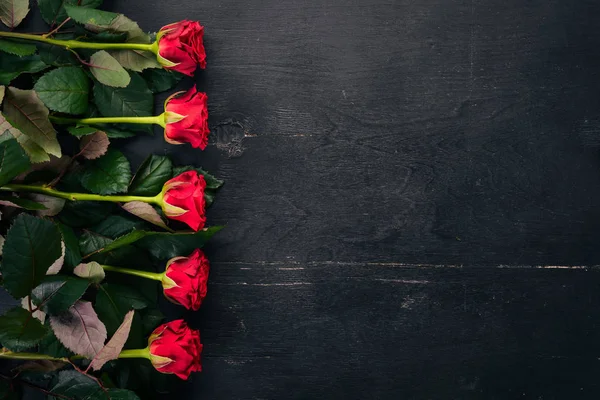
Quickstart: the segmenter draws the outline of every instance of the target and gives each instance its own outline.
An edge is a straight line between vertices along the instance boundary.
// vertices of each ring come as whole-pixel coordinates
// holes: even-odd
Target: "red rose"
[[[171,69],[192,77],[198,64],[203,70],[206,66],[206,55],[203,43],[203,37],[204,29],[197,21],[191,21],[185,20],[161,28],[157,35],[158,45],[158,61],[167,69]]]
[[[196,249],[189,257],[177,257],[168,261],[164,277],[162,283],[165,296],[170,300],[187,308],[187,309],[198,310],[207,292],[207,282],[209,271],[209,261],[201,250]]]
[[[148,343],[148,348],[150,355],[150,360],[155,368],[160,372],[168,374],[174,374],[183,379],[187,379],[192,372],[198,372],[202,370],[200,357],[202,352],[203,346],[200,341],[200,335],[199,331],[190,329],[184,320],[175,320],[162,325],[155,329],[150,336]]]
[[[167,143],[176,144],[190,143],[192,147],[204,150],[208,143],[208,137],[209,133],[208,120],[207,95],[197,91],[194,85],[190,90],[179,96],[180,92],[168,98],[165,104],[165,123],[166,121],[164,136]]]
[[[162,192],[163,197],[162,206],[163,211],[168,218],[184,222],[196,231],[203,228],[206,220],[205,213],[205,205],[204,192],[206,185],[204,177],[195,171],[187,171],[166,182],[163,187]]]

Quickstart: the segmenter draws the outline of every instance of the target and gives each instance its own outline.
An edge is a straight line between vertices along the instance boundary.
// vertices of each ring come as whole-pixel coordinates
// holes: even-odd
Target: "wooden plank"
[[[600,319],[596,311],[600,305],[599,270],[571,269],[424,267],[420,266],[348,263],[318,263],[304,264],[284,263],[214,263],[207,301],[199,313],[190,315],[193,324],[200,327],[205,345],[204,372],[194,380],[194,396],[213,399],[285,399],[480,398],[588,398],[599,391],[597,378],[599,371],[597,330]]]

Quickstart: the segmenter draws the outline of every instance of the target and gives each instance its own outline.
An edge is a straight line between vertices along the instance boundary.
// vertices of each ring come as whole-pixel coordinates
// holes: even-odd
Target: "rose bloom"
[[[198,372],[202,370],[200,357],[202,352],[203,346],[200,341],[200,334],[198,330],[190,329],[185,321],[181,319],[163,324],[154,330],[148,340],[148,347],[150,355],[150,360],[155,368],[160,372],[168,374],[175,374],[180,378],[186,380],[192,372]]]
[[[163,211],[168,218],[186,223],[195,231],[203,228],[206,220],[205,213],[205,204],[204,193],[206,186],[206,182],[203,176],[194,171],[187,171],[166,182],[163,187],[162,192],[163,197],[162,206]]]
[[[164,294],[168,299],[187,308],[195,311],[199,309],[201,304],[207,293],[207,283],[209,272],[209,261],[200,249],[196,249],[192,254],[187,257],[177,257],[168,261],[164,277],[162,281]]]
[[[197,21],[191,21],[185,20],[162,27],[157,35],[158,45],[158,61],[164,68],[174,70],[192,77],[198,64],[202,69],[206,68],[206,55],[203,43],[203,37],[204,29]]]
[[[194,86],[186,92],[179,92],[168,98],[165,103],[165,120],[166,124],[164,133],[165,141],[171,144],[179,144],[188,143],[195,148],[205,149],[208,143],[208,136],[210,132],[208,125],[208,116],[207,97],[206,93],[198,92]]]

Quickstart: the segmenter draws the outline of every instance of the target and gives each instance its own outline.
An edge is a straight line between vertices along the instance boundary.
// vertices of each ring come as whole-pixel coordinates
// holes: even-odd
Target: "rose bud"
[[[202,370],[200,357],[203,347],[200,341],[200,335],[199,331],[190,329],[184,320],[175,320],[162,325],[155,329],[149,338],[148,342],[149,358],[153,365],[159,372],[167,374],[175,374],[180,378],[186,380],[192,372],[198,372]]]
[[[162,192],[162,200],[161,204],[163,212],[168,218],[186,223],[195,231],[203,228],[206,220],[205,213],[205,204],[204,193],[206,186],[206,182],[203,176],[194,171],[187,171],[166,182],[163,187]]]
[[[157,35],[157,46],[158,44],[157,58],[160,64],[167,69],[171,69],[189,76],[192,76],[198,64],[202,69],[206,68],[206,55],[203,43],[203,37],[204,29],[197,21],[191,21],[185,20],[162,27]]]
[[[208,137],[209,133],[208,120],[207,95],[197,91],[195,86],[194,86],[186,92],[180,92],[173,95],[168,98],[165,103],[165,128],[164,135],[165,141],[171,144],[177,144],[190,143],[192,147],[204,150],[208,143]]]
[[[207,293],[207,282],[209,271],[209,261],[201,250],[196,249],[189,257],[177,257],[169,260],[162,280],[164,295],[173,302],[195,311],[199,309],[201,304]]]

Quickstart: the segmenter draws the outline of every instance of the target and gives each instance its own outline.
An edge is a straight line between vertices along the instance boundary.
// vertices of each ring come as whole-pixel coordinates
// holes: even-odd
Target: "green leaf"
[[[49,391],[52,393],[63,396],[62,398],[84,400],[101,399],[107,399],[103,391],[95,380],[84,374],[73,370],[63,370],[58,373],[58,381]]]
[[[77,137],[90,135],[94,133],[99,131],[99,129],[97,128],[86,125],[77,125],[79,126],[69,127],[68,126],[67,130],[70,134]]]
[[[206,188],[215,190],[220,188],[224,183],[224,181],[218,179],[206,171],[201,168],[190,166],[183,166],[179,167],[175,167],[173,170],[173,177],[177,176],[184,172],[188,171],[193,170],[197,172],[205,178],[206,184]]]
[[[0,3],[0,20],[8,27],[12,29],[19,25],[29,12],[29,0],[2,0]]]
[[[3,259],[0,268],[4,281],[4,287],[15,298],[27,297],[33,288],[40,284],[49,268],[62,254],[60,231],[52,222],[25,214],[20,214],[14,219],[14,223],[8,231],[3,249]]]
[[[148,306],[147,301],[141,293],[135,288],[131,286],[127,286],[105,283],[99,287],[96,299],[95,307],[97,312],[101,319],[105,324],[109,335],[113,335],[121,324],[126,314],[132,309],[139,310]]]
[[[45,105],[40,100],[35,92],[31,90],[22,90],[12,87],[8,87],[6,91],[5,98],[3,102],[3,115],[10,124],[17,129],[42,148],[46,152],[59,158],[61,157],[61,148],[56,136],[56,132],[53,127],[48,118],[49,112]]]
[[[34,55],[21,57],[4,53],[0,58],[0,84],[6,85],[23,73],[37,73],[49,67],[42,61],[39,55]]]
[[[114,50],[109,53],[125,68],[137,72],[141,72],[145,70],[162,69],[162,66],[158,62],[156,57],[153,53],[133,50]]]
[[[72,114],[81,114],[87,111],[89,101],[88,99],[90,88],[89,80],[82,68],[68,66],[70,67],[60,67],[49,72],[42,76],[35,84],[34,89],[40,98],[48,108],[60,112]]]
[[[0,86],[0,106],[4,98],[5,92],[5,86]]]
[[[109,149],[105,155],[95,160],[90,160],[85,166],[81,178],[81,182],[84,187],[94,193],[105,195],[126,192],[131,178],[131,171],[129,162],[122,153],[117,150]]]
[[[160,193],[165,182],[172,178],[172,164],[169,158],[165,156],[150,155],[139,168],[134,177],[129,188],[129,193],[132,195],[143,196],[153,196]]]
[[[15,55],[20,57],[34,54],[36,51],[36,47],[34,44],[19,42],[11,40],[5,39],[0,39],[0,51]]]
[[[113,389],[108,389],[108,393],[110,400],[139,400],[139,398],[136,394],[135,392],[129,390],[123,389],[119,389],[111,388]]]
[[[103,248],[100,253],[108,252],[127,245],[134,244],[149,251],[155,257],[161,259],[169,259],[178,256],[186,255],[190,253],[195,249],[203,246],[212,236],[223,228],[222,226],[214,226],[195,232],[174,232],[176,233],[143,231],[136,230],[126,235],[120,237]]]
[[[0,143],[0,187],[10,182],[15,177],[21,173],[27,171],[31,165],[29,159],[21,147],[15,139],[9,139]]]
[[[31,297],[35,305],[40,307],[45,312],[51,314],[56,314],[66,310],[82,297],[89,285],[89,280],[68,276],[53,275],[45,277],[40,285],[33,289]]]
[[[17,141],[21,147],[25,152],[29,158],[32,163],[39,163],[47,161],[51,161],[49,155],[38,145],[30,138],[14,127],[8,122],[4,116],[0,114],[0,133],[8,131]]]
[[[64,5],[79,5],[80,7],[93,8],[100,6],[102,4],[102,0],[80,0],[82,1],[74,0],[37,0],[40,11],[45,22],[50,25],[61,24],[67,17]]]
[[[84,278],[94,283],[99,283],[103,281],[105,277],[105,272],[103,268],[98,262],[92,261],[93,262],[79,264],[74,270],[73,273],[77,276]]]
[[[184,75],[180,73],[164,69],[148,69],[143,72],[142,76],[146,81],[150,89],[154,93],[158,93],[163,92],[169,90],[173,88],[183,79]]]
[[[111,215],[92,228],[91,231],[108,238],[114,239],[132,231],[135,229],[143,229],[148,225],[143,221],[134,217],[119,215]]]
[[[79,247],[82,254],[87,256],[96,252],[104,248],[112,243],[112,239],[94,233],[89,231],[85,231],[81,236],[79,242]]]
[[[76,266],[80,264],[82,257],[79,247],[79,241],[72,228],[61,223],[57,223],[57,226],[61,232],[62,238],[66,248],[65,259],[65,265],[72,269]]]
[[[61,212],[58,216],[61,222],[69,226],[77,228],[88,227],[98,223],[107,217],[115,209],[116,205],[110,202],[100,202],[79,201],[75,202],[67,202]]]
[[[98,83],[95,84],[93,91],[96,104],[101,114],[108,117],[137,116],[147,116],[152,115],[153,103],[153,97],[152,93],[148,88],[145,82],[138,74],[131,73],[131,81],[127,87],[123,88],[115,88]]]
[[[31,348],[40,342],[48,332],[47,328],[36,319],[26,310],[20,307],[15,307],[2,316],[0,316],[0,342],[3,346],[12,351],[22,351]]]
[[[90,69],[95,78],[101,83],[108,86],[124,88],[128,86],[131,80],[129,74],[116,59],[111,56],[108,52],[102,50],[93,54],[90,59]]]
[[[67,15],[73,20],[78,23],[86,25],[90,28],[105,26],[107,26],[120,14],[105,11],[97,10],[90,8],[79,7],[68,4],[64,4],[64,8]]]
[[[57,46],[46,44],[38,44],[38,53],[41,61],[48,65],[59,66],[77,65],[78,61],[73,53],[63,48]]]
[[[0,195],[0,205],[10,206],[32,211],[41,210],[46,210],[47,208],[42,204],[29,199],[23,198],[7,195]]]

